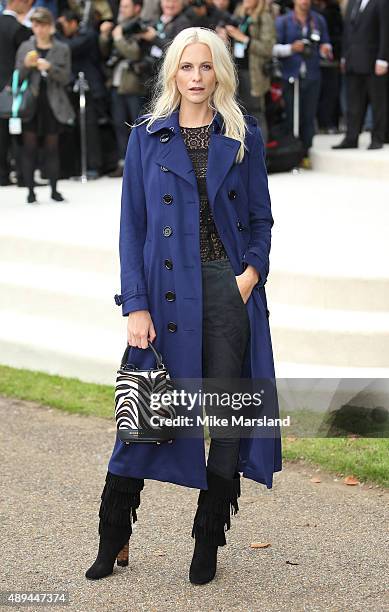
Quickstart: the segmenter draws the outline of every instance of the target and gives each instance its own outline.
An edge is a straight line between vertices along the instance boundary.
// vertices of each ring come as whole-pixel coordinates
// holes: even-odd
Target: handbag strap
[[[155,348],[150,340],[148,342],[148,348],[149,348],[153,351],[156,361],[158,370],[159,369],[164,369],[164,365],[162,360],[162,356]],[[133,348],[133,347],[128,344],[124,352],[121,362],[121,368],[123,368],[127,364],[129,351]]]
[[[12,117],[17,118],[19,111],[23,98],[23,94],[26,90],[28,85],[28,80],[24,79],[20,87],[19,86],[19,70],[14,70],[12,78],[12,93],[13,97],[12,110]]]

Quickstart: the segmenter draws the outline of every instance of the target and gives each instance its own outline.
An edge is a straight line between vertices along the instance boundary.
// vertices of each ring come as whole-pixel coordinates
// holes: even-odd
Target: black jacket
[[[73,36],[68,38],[57,32],[57,38],[61,41],[67,44],[71,52],[71,61],[73,80],[76,80],[79,72],[84,72],[87,81],[89,85],[91,94],[93,98],[98,98],[105,97],[107,93],[105,86],[105,79],[102,67],[102,58],[99,46],[97,33],[93,29],[87,28],[82,28]]]
[[[342,54],[346,61],[346,71],[361,74],[370,74],[374,73],[374,67],[377,59],[389,61],[389,0],[370,0],[364,10],[358,13],[356,19],[352,20],[353,8],[358,0],[349,0],[345,17],[343,41],[343,52]]]
[[[16,18],[11,15],[0,15],[0,91],[4,88],[6,84],[10,82],[14,68],[17,49],[24,41],[30,38],[31,34],[31,30],[18,22]]]

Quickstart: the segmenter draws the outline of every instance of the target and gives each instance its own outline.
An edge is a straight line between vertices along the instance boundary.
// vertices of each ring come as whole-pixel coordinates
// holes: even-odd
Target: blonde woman
[[[122,306],[122,315],[128,317],[127,340],[131,348],[128,360],[137,367],[147,369],[155,367],[152,351],[147,349],[149,340],[159,350],[173,379],[211,379],[222,388],[232,379],[274,379],[274,369],[264,284],[268,276],[272,218],[261,133],[254,117],[242,114],[236,99],[237,77],[233,59],[226,45],[216,33],[205,27],[183,29],[167,48],[148,113],[138,119],[130,134],[124,169],[120,229],[121,294],[115,296],[116,303]],[[215,577],[218,547],[226,544],[225,533],[230,527],[230,512],[237,513],[241,474],[271,489],[274,472],[281,470],[281,446],[279,432],[273,428],[267,435],[238,436],[222,437],[215,426],[212,431],[207,465],[204,454],[204,440],[195,435],[183,438],[178,435],[171,444],[124,444],[117,438],[109,463],[99,511],[100,544],[97,558],[86,574],[87,579],[99,579],[112,573],[116,557],[119,565],[128,565],[128,546],[145,479],[152,479],[200,489],[192,529],[195,547],[188,577],[193,584],[205,584]]]

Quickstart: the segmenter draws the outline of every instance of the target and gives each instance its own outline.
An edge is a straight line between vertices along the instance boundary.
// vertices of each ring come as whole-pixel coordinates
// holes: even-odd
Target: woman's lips
[[[204,88],[190,88],[190,91],[197,92],[204,91]]]

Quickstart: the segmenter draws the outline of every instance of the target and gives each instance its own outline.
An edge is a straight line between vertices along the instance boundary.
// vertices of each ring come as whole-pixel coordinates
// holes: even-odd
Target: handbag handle
[[[164,369],[164,365],[162,360],[162,356],[155,348],[150,340],[148,340],[148,347],[149,349],[150,347],[154,354],[156,361],[158,370],[159,369]],[[127,364],[129,351],[133,348],[133,347],[128,344],[124,352],[121,363],[121,368],[123,368]]]

